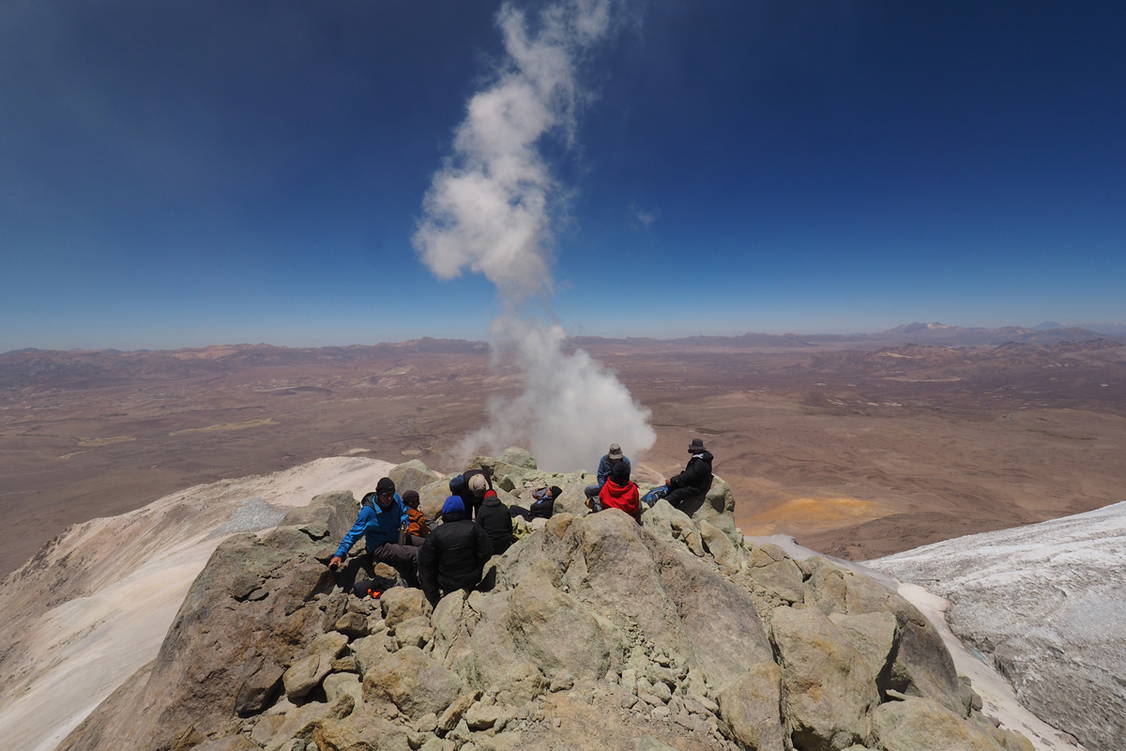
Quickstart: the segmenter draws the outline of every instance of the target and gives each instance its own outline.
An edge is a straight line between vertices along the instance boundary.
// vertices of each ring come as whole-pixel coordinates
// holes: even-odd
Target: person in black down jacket
[[[458,589],[473,590],[481,580],[484,565],[493,554],[493,545],[486,532],[468,517],[462,498],[450,495],[446,500],[441,511],[443,523],[432,531],[418,551],[418,565],[421,587],[431,604],[436,606],[443,595]]]
[[[529,509],[514,504],[508,508],[513,517],[519,516],[529,522],[536,518],[548,519],[552,517],[555,500],[562,494],[562,489],[556,485],[549,488],[540,488],[532,492],[532,496],[535,500]]]
[[[691,457],[684,471],[666,481],[670,492],[664,499],[674,507],[691,516],[702,506],[707,493],[711,486],[713,477],[712,469],[713,455],[706,450],[701,439],[692,439],[688,450]]]
[[[482,503],[477,512],[476,523],[485,530],[491,540],[494,554],[501,555],[515,542],[512,526],[512,517],[507,506],[501,502],[496,492],[491,490],[485,493]]]

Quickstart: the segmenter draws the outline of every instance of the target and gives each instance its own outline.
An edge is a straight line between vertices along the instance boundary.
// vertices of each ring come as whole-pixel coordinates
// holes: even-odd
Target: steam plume
[[[564,352],[564,330],[519,313],[531,297],[552,291],[550,251],[554,237],[553,221],[562,193],[539,149],[543,137],[557,134],[570,144],[574,136],[576,111],[581,98],[576,68],[586,50],[610,33],[611,0],[565,0],[545,7],[531,23],[524,12],[506,3],[497,17],[507,56],[490,84],[470,98],[465,119],[456,129],[452,155],[434,177],[423,203],[424,214],[414,238],[414,246],[433,273],[447,280],[467,270],[483,274],[495,285],[505,311],[493,326],[495,349],[512,355],[525,377],[524,391],[517,399],[489,403],[490,423],[466,439],[466,450],[495,449],[526,441],[545,467],[568,470],[591,463],[614,440],[635,456],[649,449],[655,440],[647,409],[637,404],[617,377],[583,351]]]

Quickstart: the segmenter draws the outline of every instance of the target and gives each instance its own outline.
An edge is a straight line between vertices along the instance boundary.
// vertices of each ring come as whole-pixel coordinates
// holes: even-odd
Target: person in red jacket
[[[630,465],[625,462],[619,462],[614,465],[610,476],[599,492],[597,503],[591,503],[592,511],[599,511],[608,508],[618,508],[632,517],[639,523],[641,515],[638,486],[630,480]]]

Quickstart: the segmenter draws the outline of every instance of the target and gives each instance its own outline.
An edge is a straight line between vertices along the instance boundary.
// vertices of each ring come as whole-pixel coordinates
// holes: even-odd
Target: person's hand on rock
[[[342,558],[339,556],[335,556],[328,562],[328,567],[332,570],[337,570],[341,566],[342,562]]]

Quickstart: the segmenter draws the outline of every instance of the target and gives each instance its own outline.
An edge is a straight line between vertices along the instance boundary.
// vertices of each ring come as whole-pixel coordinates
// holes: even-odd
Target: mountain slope
[[[866,562],[871,567],[930,590],[951,602],[948,615],[952,631],[988,656],[1013,685],[1020,701],[1048,722],[1073,734],[1092,751],[1118,751],[1126,734],[1126,592],[1126,501],[1089,512],[1022,527],[965,536]]]
[[[363,457],[338,457],[318,460],[277,473],[199,485],[171,495],[124,515],[96,519],[71,527],[0,585],[0,628],[8,641],[0,655],[0,738],[27,738],[26,751],[49,751],[94,708],[135,671],[154,658],[193,579],[201,571],[214,549],[229,535],[274,527],[291,506],[306,503],[311,495],[339,488],[371,489],[392,465]]]

